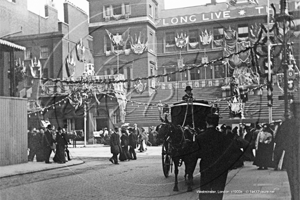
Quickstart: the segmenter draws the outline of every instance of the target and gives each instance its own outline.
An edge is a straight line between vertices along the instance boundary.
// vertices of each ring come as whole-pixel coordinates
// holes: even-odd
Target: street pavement
[[[110,182],[118,181],[119,176],[107,175],[111,178],[101,187],[103,196],[99,197],[90,197],[86,196],[82,197],[76,196],[76,199],[171,199],[198,199],[199,182],[200,178],[199,169],[198,165],[194,174],[194,181],[195,183],[193,192],[186,192],[182,171],[179,175],[179,192],[173,192],[174,175],[172,172],[169,178],[164,178],[162,171],[157,170],[162,166],[145,170],[150,174],[134,174],[139,170],[149,167],[148,161],[156,166],[161,164],[160,156],[161,152],[161,147],[149,147],[145,153],[138,153],[138,160],[130,162],[123,162],[118,166],[110,164],[107,158],[111,155],[109,147],[97,144],[84,146],[79,144],[76,148],[69,147],[72,160],[64,164],[59,164],[55,163],[49,164],[34,162],[0,167],[0,181],[6,179],[20,175],[44,173],[44,171],[59,170],[59,168],[74,168],[87,165],[85,158],[93,158],[98,162],[107,162],[96,172],[111,173],[111,168],[120,170],[121,175],[129,182],[125,186],[119,186],[118,190],[113,193],[107,191],[115,191],[109,186]],[[245,166],[241,168],[229,171],[223,199],[228,200],[251,200],[255,199],[264,200],[280,200],[291,199],[287,175],[285,171],[274,171],[273,169],[265,170],[257,170],[257,166],[253,166],[251,162],[245,162]],[[133,176],[139,178],[140,182],[136,183],[131,181]],[[128,185],[132,185],[133,190],[128,190]],[[90,185],[93,181],[92,177],[89,181]],[[131,171],[133,167],[137,171]],[[158,174],[159,178],[153,174]],[[104,176],[98,175],[103,178],[104,183]],[[144,179],[143,175],[148,175]]]

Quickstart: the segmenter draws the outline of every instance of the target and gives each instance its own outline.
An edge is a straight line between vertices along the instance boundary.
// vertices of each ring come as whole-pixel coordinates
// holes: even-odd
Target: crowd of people
[[[145,145],[150,146],[156,146],[160,144],[161,144],[161,142],[157,137],[157,133],[154,126],[150,127],[148,132],[144,127],[138,128],[138,140],[143,142],[145,143],[140,146],[142,146],[141,151],[144,151],[143,148]],[[114,131],[112,129],[108,129],[105,127],[99,131],[99,136],[95,137],[96,142],[100,144],[109,145],[111,136]],[[134,124],[131,128],[128,123],[124,123],[122,126],[123,130],[127,125],[127,129],[133,129]],[[117,131],[121,133],[121,129]]]
[[[137,159],[136,150],[136,148],[138,152],[146,152],[147,150],[147,145],[152,145],[152,144],[149,140],[149,136],[151,137],[151,141],[156,144],[157,143],[156,139],[158,133],[156,132],[154,127],[150,127],[150,132],[148,134],[144,128],[139,128],[137,124],[132,125],[134,126],[130,126],[128,125],[130,124],[126,123],[120,127],[116,127],[115,129],[110,136],[110,141],[111,153],[114,155],[108,160],[114,164],[119,164],[119,161],[126,161],[135,160]]]
[[[28,161],[33,161],[36,156],[36,162],[44,162],[48,164],[53,162],[49,160],[52,153],[54,154],[53,161],[54,162],[62,164],[67,162],[71,160],[70,155],[68,148],[69,141],[67,136],[66,129],[58,127],[56,130],[53,125],[49,125],[45,128],[38,129],[34,128],[28,131]]]
[[[282,144],[284,131],[280,130],[281,121],[277,121],[272,123],[259,124],[259,123],[247,125],[242,123],[233,128],[223,123],[220,127],[218,123],[219,119],[218,115],[211,114],[206,118],[207,129],[201,133],[196,138],[196,144],[198,147],[198,157],[201,158],[200,165],[201,178],[200,183],[200,190],[199,199],[222,199],[222,192],[217,192],[213,194],[204,191],[224,191],[228,171],[244,166],[244,162],[250,161],[256,166],[258,170],[267,170],[270,168],[277,170],[284,168],[284,165],[282,166],[284,154]]]

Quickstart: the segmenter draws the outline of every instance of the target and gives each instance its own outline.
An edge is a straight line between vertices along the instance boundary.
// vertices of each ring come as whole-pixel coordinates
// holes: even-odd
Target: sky
[[[212,0],[165,0],[165,9],[170,9],[174,8],[187,7],[198,5],[203,5],[208,3]],[[52,0],[27,0],[28,2],[28,9],[34,13],[42,15],[44,12],[44,6],[47,2]],[[87,13],[89,13],[89,5],[87,1],[85,0],[67,0],[73,3],[75,5],[79,7]],[[58,17],[60,21],[63,21],[63,4],[66,0],[53,0],[56,8],[58,11]],[[225,0],[217,0],[217,2],[223,2],[227,0]]]
[[[28,4],[28,10],[29,10],[37,14],[43,15],[41,14],[44,13],[44,5],[51,0],[27,0]],[[85,0],[67,0],[83,10],[87,13],[89,12],[89,5],[87,1]],[[55,7],[58,11],[58,17],[60,21],[63,21],[63,3],[66,1],[64,0],[53,0]]]

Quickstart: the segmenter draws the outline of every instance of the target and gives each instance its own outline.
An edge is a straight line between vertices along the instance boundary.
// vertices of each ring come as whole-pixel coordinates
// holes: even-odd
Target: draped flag
[[[76,62],[75,63],[74,59],[72,55],[72,52],[70,52],[68,56],[67,55],[65,63],[67,75],[68,77],[73,76],[75,72]]]
[[[85,51],[85,46],[84,46],[82,38],[81,38],[79,42],[76,44],[76,48],[74,49],[76,49],[76,53],[78,61],[83,62],[85,59],[84,55]]]

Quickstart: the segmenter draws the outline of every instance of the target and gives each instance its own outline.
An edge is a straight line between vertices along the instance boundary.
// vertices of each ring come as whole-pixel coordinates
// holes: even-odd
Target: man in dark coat
[[[121,151],[120,141],[120,137],[118,133],[116,132],[118,132],[118,128],[115,128],[115,130],[111,135],[110,141],[111,153],[114,155],[108,160],[110,161],[114,164],[119,164],[118,161],[117,155],[118,157],[118,155]]]
[[[131,157],[128,150],[129,142],[129,137],[127,132],[127,128],[122,128],[121,133],[122,133],[121,140],[121,144],[122,152],[121,152],[119,160],[122,161],[128,160],[128,162],[131,158]]]
[[[129,153],[132,159],[135,160],[137,159],[135,150],[137,146],[137,136],[134,130],[132,129],[134,128],[130,128],[128,129],[130,134],[129,137]]]
[[[182,101],[183,100],[187,102],[193,101],[193,95],[191,86],[186,86],[185,92],[187,93],[182,97]]]
[[[52,151],[52,148],[54,141],[52,133],[52,125],[48,125],[44,134],[43,141],[44,147],[45,163],[52,163],[48,161],[50,160],[49,159]]]
[[[207,130],[197,136],[196,140],[199,151],[199,157],[201,158],[200,165],[200,170],[201,174],[199,199],[204,200],[221,200],[223,197],[223,192],[224,190],[228,172],[231,164],[230,162],[230,156],[233,150],[231,140],[224,134],[216,130],[217,124],[218,126],[219,116],[214,114],[209,114],[206,119]]]
[[[37,133],[38,135],[36,128],[33,128],[32,131],[29,132],[28,139],[28,146],[29,150],[28,161],[33,161],[35,156],[37,155],[38,147],[38,137]]]

